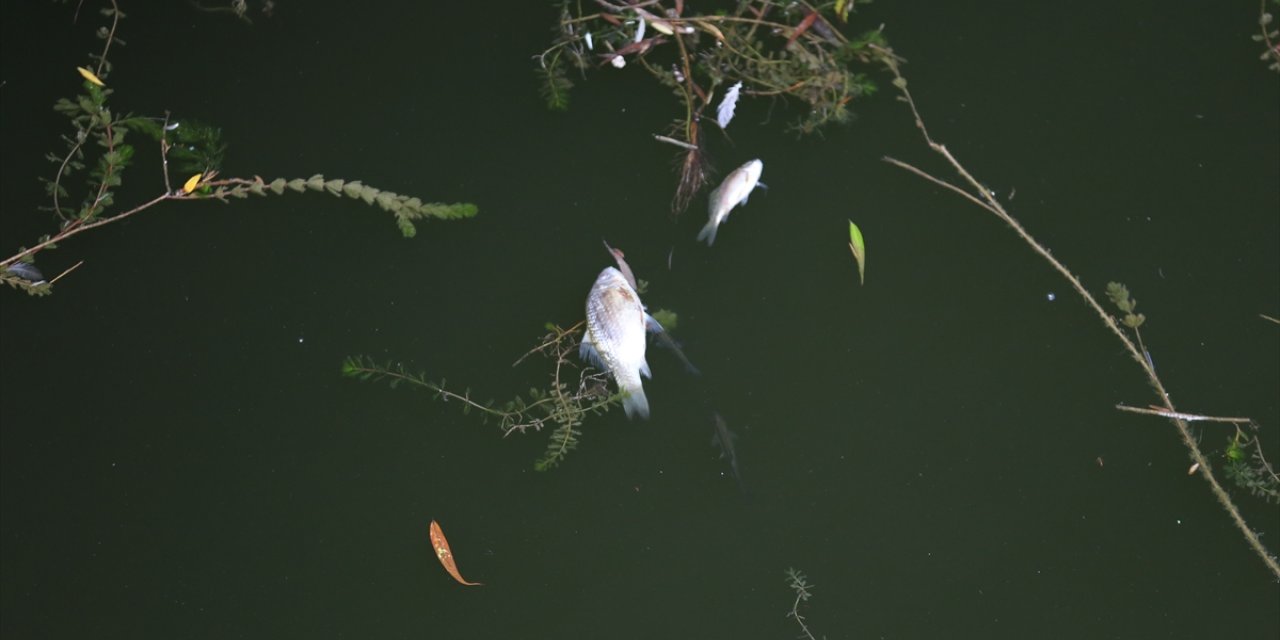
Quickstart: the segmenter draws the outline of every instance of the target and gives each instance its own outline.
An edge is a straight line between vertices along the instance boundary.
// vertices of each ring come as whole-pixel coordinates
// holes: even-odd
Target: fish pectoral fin
[[[590,340],[589,336],[584,335],[579,348],[579,355],[580,359],[588,362],[592,365],[603,371],[607,371],[608,369],[594,345]]]
[[[654,317],[647,313],[645,313],[645,320],[646,330],[656,334],[664,332],[664,328]]]
[[[769,188],[768,185],[762,182],[757,182],[755,186],[755,188],[762,189],[766,191],[767,192]]]
[[[652,379],[652,374],[649,366],[646,360],[641,362],[640,369],[640,373],[643,377],[647,378]]]

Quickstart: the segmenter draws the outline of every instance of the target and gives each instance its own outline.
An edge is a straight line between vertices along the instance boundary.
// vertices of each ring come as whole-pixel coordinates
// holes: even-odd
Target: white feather
[[[592,35],[589,31],[585,33],[585,42],[588,49],[593,51],[594,47]]]
[[[634,42],[639,43],[643,38],[645,33],[646,27],[646,20],[642,17],[639,21],[634,38]]]
[[[740,81],[733,85],[728,89],[717,110],[717,122],[722,129],[726,128],[735,115],[736,104],[738,100],[742,82]]]

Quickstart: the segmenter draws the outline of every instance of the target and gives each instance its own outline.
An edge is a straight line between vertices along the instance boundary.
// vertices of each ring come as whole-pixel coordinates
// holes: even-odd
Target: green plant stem
[[[98,65],[95,71],[97,77],[102,78],[107,61],[107,54],[111,46],[115,39],[115,35],[121,14],[118,5],[117,0],[110,0],[112,7],[112,25],[105,40],[105,44],[102,52],[100,56]]]
[[[452,392],[439,385],[427,381],[421,378],[388,368],[372,367],[350,362],[348,369],[349,375],[367,375],[401,381],[428,389],[446,399],[457,400],[473,408],[501,419],[507,418],[509,414],[472,401],[469,397]]]
[[[1065,278],[1127,350],[1132,358],[1144,372],[1176,428],[1202,478],[1209,483],[1212,492],[1249,544],[1278,580],[1280,577],[1280,564],[1248,524],[1230,496],[1215,477],[1187,422],[1180,417],[1159,377],[1142,352],[1122,329],[1115,320],[1073,274],[1008,213],[994,195],[966,170],[944,145],[937,142],[929,135],[906,83],[898,68],[897,59],[891,51],[875,45],[871,45],[888,71],[894,75],[896,85],[913,114],[917,126],[930,149],[941,155],[979,196],[906,163],[887,156],[882,160],[911,172],[961,195],[1006,223],[1037,253]]]

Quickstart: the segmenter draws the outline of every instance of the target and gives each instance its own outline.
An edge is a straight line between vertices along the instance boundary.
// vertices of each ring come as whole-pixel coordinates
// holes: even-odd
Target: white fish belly
[[[641,370],[646,367],[646,335],[644,310],[637,294],[617,268],[609,267],[601,272],[591,290],[586,303],[587,333],[585,339],[591,343],[603,364],[614,378],[620,389],[626,391],[632,396],[626,406],[628,414],[639,410],[643,416],[648,413],[640,377]]]

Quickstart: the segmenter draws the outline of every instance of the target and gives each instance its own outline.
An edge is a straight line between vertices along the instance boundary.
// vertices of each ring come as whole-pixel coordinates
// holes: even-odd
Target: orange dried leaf
[[[447,540],[437,522],[433,520],[430,524],[430,537],[432,545],[438,558],[445,569],[455,580],[461,584],[471,586],[478,586],[483,584],[478,582],[469,582],[462,577],[458,570]]]
[[[786,46],[788,47],[795,42],[797,38],[809,29],[814,23],[818,16],[817,11],[811,11],[805,18],[801,20],[787,41]]]

